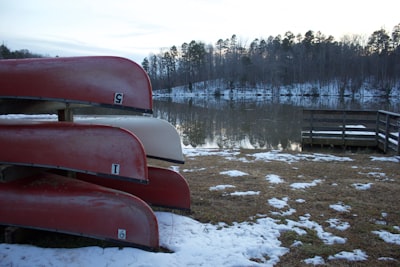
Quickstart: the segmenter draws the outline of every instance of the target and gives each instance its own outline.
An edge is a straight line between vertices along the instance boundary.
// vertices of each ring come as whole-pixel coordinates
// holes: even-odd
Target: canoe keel
[[[130,194],[82,181],[48,173],[41,174],[4,183],[0,183],[0,224],[54,231],[83,236],[114,242],[129,246],[139,247],[152,250],[158,249],[159,245],[158,225],[157,220],[151,208],[140,199]]]

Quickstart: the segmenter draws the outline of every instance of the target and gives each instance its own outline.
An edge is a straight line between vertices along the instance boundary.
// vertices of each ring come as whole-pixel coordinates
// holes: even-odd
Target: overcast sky
[[[109,55],[124,56],[140,63],[151,53],[159,53],[161,48],[169,48],[174,45],[181,46],[183,42],[201,41],[207,44],[214,44],[220,39],[230,38],[234,33],[243,44],[249,45],[255,38],[266,38],[290,31],[303,34],[309,30],[320,31],[326,35],[333,35],[338,41],[344,34],[359,34],[367,37],[374,31],[383,28],[391,32],[394,26],[400,23],[400,0],[365,1],[357,0],[338,0],[334,1],[314,0],[240,0],[94,0],[0,0],[0,41],[12,50],[27,49],[34,53],[53,56]]]

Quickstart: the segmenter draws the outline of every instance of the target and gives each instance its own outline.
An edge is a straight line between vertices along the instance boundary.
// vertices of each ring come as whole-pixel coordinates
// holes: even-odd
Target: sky
[[[151,54],[157,54],[163,49],[168,49],[174,45],[179,47],[185,42],[189,43],[193,40],[215,45],[218,40],[230,38],[234,33],[243,45],[248,45],[256,38],[266,38],[291,31],[295,34],[303,34],[310,30],[315,32],[320,31],[326,35],[332,35],[338,40],[346,34],[357,34],[368,37],[371,33],[382,28],[391,33],[394,26],[400,23],[400,1],[396,0],[365,1],[351,0],[324,1],[316,0],[286,0],[276,1],[254,0],[235,1],[227,0],[112,0],[71,0],[67,1],[55,0],[0,0],[0,41],[11,50],[27,49],[31,52],[51,56],[113,55],[126,57],[139,63]]]

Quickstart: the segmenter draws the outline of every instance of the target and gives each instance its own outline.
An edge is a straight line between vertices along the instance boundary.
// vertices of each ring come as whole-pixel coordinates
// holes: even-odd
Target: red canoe
[[[105,56],[93,56],[91,57],[45,58],[6,60],[0,60],[0,98],[16,98],[58,101],[70,103],[78,103],[117,108],[126,108],[148,113],[152,113],[152,90],[150,80],[143,68],[134,62],[124,58]]]
[[[157,249],[159,245],[158,222],[152,210],[145,202],[130,194],[78,180],[48,173],[41,174],[4,183],[0,183],[0,224],[53,231],[83,236],[120,243],[129,246],[136,246],[151,249]]]
[[[177,209],[190,210],[191,201],[190,198],[190,191],[189,186],[184,177],[177,172],[168,169],[150,166],[148,169],[149,179],[149,183],[145,185],[143,184],[135,184],[128,181],[109,179],[91,175],[83,174],[77,174],[77,178],[85,181],[126,192],[136,196],[140,198],[151,205]]]
[[[52,168],[86,173],[119,179],[147,183],[148,175],[146,155],[142,143],[134,134],[124,129],[102,125],[86,125],[62,122],[34,123],[19,123],[15,121],[3,122],[0,125],[0,163],[9,164]]]

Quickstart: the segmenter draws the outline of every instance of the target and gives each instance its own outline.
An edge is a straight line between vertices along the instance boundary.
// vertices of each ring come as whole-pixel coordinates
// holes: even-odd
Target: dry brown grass
[[[386,243],[371,231],[383,229],[399,234],[393,226],[400,226],[400,212],[399,208],[400,194],[400,174],[398,162],[376,161],[371,161],[371,156],[386,156],[381,154],[362,154],[341,153],[336,155],[342,157],[350,157],[354,161],[338,161],[324,162],[302,161],[290,163],[279,161],[256,161],[248,155],[261,151],[243,151],[235,158],[247,158],[250,162],[232,160],[219,156],[199,156],[186,159],[185,165],[180,166],[180,170],[188,181],[191,189],[192,203],[191,217],[202,222],[224,222],[228,223],[248,221],[259,213],[281,220],[283,224],[287,219],[299,221],[299,216],[310,214],[310,220],[314,221],[323,226],[325,230],[333,234],[348,239],[345,244],[326,245],[317,236],[315,231],[307,229],[308,235],[300,236],[293,232],[282,233],[280,240],[284,246],[290,248],[290,252],[283,256],[278,266],[300,266],[305,265],[302,260],[319,255],[324,258],[327,266],[400,266],[400,245]],[[358,248],[368,254],[368,261],[356,262],[349,262],[336,260],[332,261],[327,260],[328,256],[344,251],[352,251]],[[272,215],[271,212],[279,210],[269,205],[267,200],[274,197],[279,199],[289,197],[288,205],[297,211],[289,216]],[[317,179],[324,180],[319,185],[302,190],[293,190],[289,185],[296,182],[310,182]],[[326,220],[336,218],[349,223],[351,227],[344,231],[330,228]],[[340,212],[333,210],[328,206],[339,202],[351,206],[351,212]],[[234,191],[260,191],[260,195],[252,196],[231,196],[226,194]],[[219,173],[227,170],[240,170],[250,175],[240,177],[230,177]],[[264,178],[269,174],[277,174],[286,182],[279,184],[271,184]],[[210,191],[209,187],[228,183],[236,187],[220,191]],[[372,187],[368,190],[361,191],[354,188],[353,183],[373,183]],[[294,240],[301,240],[304,246],[290,247]],[[377,260],[381,257],[390,257],[398,261],[387,261]],[[386,173],[384,177],[370,175],[372,172],[379,173]],[[306,203],[297,203],[296,199],[304,199]],[[377,224],[377,221],[385,222],[385,225]],[[383,218],[381,213],[387,213],[387,217]]]

